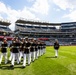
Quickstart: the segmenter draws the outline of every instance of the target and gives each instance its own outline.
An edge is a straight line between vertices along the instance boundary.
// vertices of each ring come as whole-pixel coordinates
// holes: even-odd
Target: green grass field
[[[36,60],[34,61],[36,62],[32,62],[30,66],[27,66],[25,69],[19,68],[23,65],[19,64],[21,65],[15,65],[15,67],[16,68],[12,69],[7,68],[11,65],[9,64],[6,65],[2,64],[2,68],[0,68],[0,75],[76,75],[76,46],[61,46],[59,50],[59,54],[58,58],[54,58],[54,50],[52,46],[50,46],[46,48],[46,53],[42,56],[38,58],[40,59]]]

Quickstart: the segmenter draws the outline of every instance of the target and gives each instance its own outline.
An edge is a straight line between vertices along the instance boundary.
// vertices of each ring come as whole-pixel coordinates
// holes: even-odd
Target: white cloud
[[[0,2],[0,13],[7,13],[7,9],[8,9],[5,5],[4,3]]]
[[[28,2],[32,2],[36,0],[27,0]]]
[[[32,19],[36,18],[35,14],[31,13],[26,7],[24,8],[22,8],[24,9],[20,11],[20,17],[27,18],[28,19]]]
[[[75,9],[76,7],[76,0],[53,0],[54,3],[62,9],[64,10],[69,9]]]
[[[52,10],[57,11],[59,12],[61,10],[59,8],[55,8]]]
[[[63,16],[63,18],[69,18],[73,21],[76,21],[76,10],[75,10],[70,13]]]
[[[36,15],[29,11],[27,7],[25,7],[21,10],[16,10],[12,9],[4,4],[5,3],[0,2],[0,18],[4,18],[2,15],[2,14],[6,14],[7,15],[6,19],[10,20],[11,22],[11,23],[10,27],[13,31],[15,26],[15,21],[19,18],[33,19],[38,19],[36,16]]]
[[[76,21],[76,0],[53,0],[54,4],[56,4],[59,8],[60,6],[60,9],[68,11],[68,14],[62,14],[65,15],[61,17],[63,18],[67,19],[66,18],[71,20],[72,21]],[[66,13],[66,12],[65,11],[65,13]]]
[[[0,20],[3,19],[1,15],[0,16]]]
[[[43,14],[47,15],[49,11],[49,2],[48,1],[50,0],[36,0],[33,5],[30,9],[31,10],[37,13]]]
[[[26,6],[21,10],[17,10],[13,9],[10,7],[1,2],[0,3],[0,18],[4,18],[5,17],[1,14],[5,14],[6,15],[6,19],[10,20],[11,22],[11,26],[10,27],[13,31],[14,29],[15,24],[14,24],[17,19],[20,18],[31,19],[35,19],[39,20],[39,17],[38,19],[39,16],[37,18],[37,13],[39,15],[39,14],[43,16],[45,16],[46,14],[46,17],[49,12],[50,9],[52,13],[52,9],[54,9],[54,5],[56,5],[60,8],[57,9],[55,8],[56,11],[62,11],[59,9],[65,10],[69,10],[69,14],[64,15],[63,18],[68,18],[72,20],[73,21],[75,21],[76,19],[76,9],[75,11],[76,7],[76,0],[28,0],[29,2],[33,2],[33,5],[30,7],[26,7]]]
[[[14,24],[15,22],[18,18],[25,18],[25,19],[34,19],[35,21],[36,19],[39,20],[39,18],[38,17],[36,17],[36,12],[37,14],[41,14],[41,15],[47,15],[49,11],[49,3],[48,0],[29,0],[29,2],[34,2],[34,4],[31,6],[31,8],[30,7],[27,7],[26,6],[22,10],[15,10],[15,9],[13,9],[12,8],[6,5],[4,3],[0,2],[0,18],[4,18],[7,19],[11,21],[11,24],[10,27],[12,30],[14,30],[15,24]],[[3,16],[3,15],[6,15],[6,17]],[[2,14],[4,14],[2,15]]]

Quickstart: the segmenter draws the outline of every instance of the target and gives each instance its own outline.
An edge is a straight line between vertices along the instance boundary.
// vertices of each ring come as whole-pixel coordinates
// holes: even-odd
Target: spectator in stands
[[[55,52],[55,56],[57,59],[58,56],[59,44],[58,40],[56,38],[55,41],[54,46]]]

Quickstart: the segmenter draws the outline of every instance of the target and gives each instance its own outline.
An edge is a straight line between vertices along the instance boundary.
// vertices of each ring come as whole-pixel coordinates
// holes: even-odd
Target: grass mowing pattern
[[[59,50],[59,54],[58,58],[54,58],[54,50],[52,46],[50,46],[46,48],[46,54],[42,55],[44,56],[39,57],[39,59],[34,62],[32,62],[30,66],[26,66],[26,68],[25,69],[19,68],[23,65],[22,64],[18,65],[15,65],[15,68],[13,70],[8,68],[9,65],[10,67],[10,64],[4,65],[3,63],[2,66],[4,68],[0,68],[0,75],[76,75],[76,46],[61,46]]]

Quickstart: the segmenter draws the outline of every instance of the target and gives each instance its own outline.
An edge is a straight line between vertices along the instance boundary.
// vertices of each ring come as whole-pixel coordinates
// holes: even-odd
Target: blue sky
[[[11,23],[10,27],[13,31],[14,29],[14,24],[17,19],[21,18],[30,19],[44,21],[48,22],[48,21],[52,23],[56,23],[67,22],[71,22],[76,21],[76,0],[0,0],[0,19],[6,19],[10,21],[11,21],[12,25]]]

